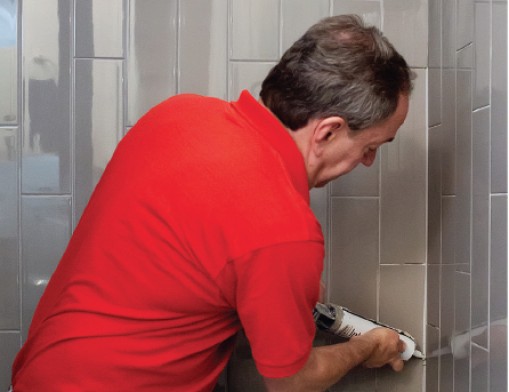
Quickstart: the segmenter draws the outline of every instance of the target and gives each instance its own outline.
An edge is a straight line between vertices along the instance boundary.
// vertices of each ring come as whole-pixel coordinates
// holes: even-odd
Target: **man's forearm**
[[[347,342],[338,344],[313,348],[306,365],[294,376],[278,379],[265,379],[268,392],[284,392],[288,391],[295,392],[322,392],[336,383],[351,370],[359,365],[364,364],[369,367],[379,367],[389,363],[396,370],[400,370],[403,365],[399,357],[401,347],[397,334],[385,331],[377,331],[376,333],[355,337]]]

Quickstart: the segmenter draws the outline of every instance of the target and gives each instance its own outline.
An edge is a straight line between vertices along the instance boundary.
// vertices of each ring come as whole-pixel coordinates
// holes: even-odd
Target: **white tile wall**
[[[410,114],[396,141],[385,147],[372,168],[359,168],[329,186],[312,192],[312,205],[326,234],[327,256],[324,280],[328,282],[328,298],[364,314],[410,330],[429,353],[425,371],[421,361],[413,360],[402,374],[358,368],[330,390],[343,392],[394,391],[458,391],[502,391],[508,358],[497,359],[507,342],[500,321],[506,308],[507,234],[507,122],[507,1],[443,0],[183,0],[17,0],[0,3],[0,8],[18,22],[15,40],[11,33],[9,47],[0,46],[0,89],[0,175],[7,187],[0,187],[0,255],[4,269],[0,279],[0,356],[0,390],[9,384],[10,363],[26,331],[36,303],[91,192],[122,133],[155,104],[176,93],[191,92],[235,100],[243,88],[257,95],[262,79],[285,49],[313,23],[328,15],[359,12],[369,24],[380,26],[417,72]],[[469,357],[453,359],[449,341],[463,332],[481,326],[489,327],[490,335],[472,333]]]

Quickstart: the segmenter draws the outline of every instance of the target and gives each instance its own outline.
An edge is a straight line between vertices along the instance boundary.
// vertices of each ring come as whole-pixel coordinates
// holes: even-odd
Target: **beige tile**
[[[440,357],[439,361],[440,371],[439,369],[440,378],[439,383],[440,391],[453,391],[453,360],[450,343],[452,339],[454,328],[455,307],[454,298],[454,289],[455,265],[442,265],[441,284],[441,307],[440,311],[441,317],[440,324]]]
[[[457,49],[460,49],[471,43],[473,41],[474,29],[474,0],[457,0]]]
[[[429,0],[429,13],[428,18],[429,28],[428,37],[429,41],[428,46],[429,55],[428,64],[430,68],[441,68],[442,64],[442,22],[443,24],[442,15],[442,0]]]
[[[442,75],[442,82],[443,94],[442,105],[443,103],[442,118],[443,145],[442,166],[442,191],[444,195],[454,195],[456,192],[456,130],[456,74],[453,69],[444,69]]]
[[[376,390],[376,373],[375,369],[367,369],[360,366],[355,368],[336,384],[330,388],[328,392],[368,392]]]
[[[231,2],[231,51],[230,58],[240,60],[277,60],[279,56],[279,22],[280,16],[279,3],[272,0],[236,0]]]
[[[178,86],[179,93],[193,93],[217,97],[223,99],[227,99],[227,47],[228,5],[227,0],[215,0],[203,2],[202,0],[187,0],[180,3],[179,43],[178,47],[179,53],[179,74]]]
[[[491,29],[491,8],[489,3],[483,3],[475,2],[475,28],[474,47],[475,75],[474,80],[475,88],[474,86],[473,107],[474,109],[489,105],[490,92],[489,88],[491,71],[490,65]]]
[[[491,64],[492,68],[491,87],[491,106],[492,110],[491,125],[491,147],[492,151],[491,162],[491,189],[492,193],[507,193],[508,189],[508,155],[507,150],[508,138],[508,94],[507,90],[508,82],[507,76],[508,70],[508,65],[507,38],[508,34],[507,19],[507,2],[502,3],[493,3],[492,16],[492,57]]]
[[[429,127],[438,126],[442,121],[442,68],[429,68],[428,73],[429,77],[428,84],[428,121]]]
[[[311,1],[307,0],[282,0],[282,52],[289,48],[293,43],[295,41],[303,35],[306,30],[321,19],[325,17],[329,16],[330,9],[329,0],[315,0]]]
[[[339,0],[333,0],[333,15],[348,14],[356,14],[362,17],[366,24],[375,26],[381,30],[381,4],[379,1]]]
[[[414,90],[411,100],[409,113],[405,122],[399,131],[394,141],[384,145],[381,149],[381,264],[425,263],[426,251],[426,224],[427,136],[426,117],[425,113],[421,108],[426,106],[426,72],[422,70],[415,70],[417,74]]]
[[[377,154],[376,159],[371,167],[367,167],[361,164],[349,173],[338,178],[331,183],[331,194],[334,196],[379,196],[379,189],[380,165],[380,154]]]
[[[442,141],[442,128],[440,126],[429,129],[428,134],[428,213],[427,234],[428,238],[427,261],[430,264],[439,264],[441,261],[441,210],[442,190],[441,183],[442,175],[441,171]]]
[[[275,65],[275,63],[255,62],[235,62],[230,64],[230,81],[229,94],[230,100],[236,100],[239,96],[242,90],[246,89],[258,100],[261,85],[271,68]]]
[[[425,299],[423,294],[425,293],[425,283],[426,267],[423,265],[382,265],[380,268],[380,284],[379,317],[380,321],[394,327],[407,331],[416,339],[418,347],[422,348],[424,343],[424,335]]]
[[[377,370],[377,385],[376,392],[422,392],[425,374],[425,369],[423,360],[413,358],[406,363],[404,369],[400,372],[394,372],[391,368],[387,367]]]
[[[470,275],[462,272],[455,272],[455,324],[452,342],[454,362],[454,382],[455,390],[468,391],[470,383],[470,292]]]
[[[489,352],[483,348],[479,347],[474,344],[471,350],[471,378],[472,382],[471,389],[472,392],[477,391],[489,391],[488,385],[489,373]]]
[[[473,148],[472,167],[472,249],[472,312],[471,319],[472,327],[486,326],[488,321],[489,301],[489,220],[490,196],[489,181],[490,163],[489,152],[490,148],[489,137],[490,108],[485,108],[473,113],[473,129],[472,144]],[[472,339],[478,344],[484,347],[488,348],[486,335],[482,335]]]
[[[424,0],[385,0],[382,2],[383,8],[383,31],[396,48],[405,58],[409,64],[414,67],[427,67],[428,63],[427,55],[427,51],[421,49],[428,46],[428,2]]]
[[[471,256],[470,252],[471,242],[470,238],[471,224],[472,180],[472,114],[471,107],[472,75],[471,71],[457,71],[457,106],[456,113],[457,121],[456,144],[456,256],[456,263],[459,264],[458,268],[466,272],[470,272],[470,260]]]
[[[447,196],[442,198],[442,238],[441,245],[442,249],[441,260],[442,264],[455,264],[456,238],[456,196]]]
[[[426,329],[426,388],[425,390],[430,392],[434,391],[438,391],[439,379],[439,358],[438,354],[439,348],[439,335],[440,333],[438,328],[428,325]]]
[[[377,287],[378,265],[378,239],[379,235],[378,220],[378,200],[361,198],[333,198],[331,202],[330,270],[330,285],[329,290],[332,302],[345,306],[367,318],[377,318]]]
[[[447,69],[453,69],[456,65],[456,55],[457,43],[456,38],[457,34],[456,30],[457,18],[457,1],[442,1],[442,18],[443,22],[442,37],[442,57],[443,67]]]
[[[435,327],[440,327],[440,278],[441,266],[429,264],[427,268],[427,323]]]

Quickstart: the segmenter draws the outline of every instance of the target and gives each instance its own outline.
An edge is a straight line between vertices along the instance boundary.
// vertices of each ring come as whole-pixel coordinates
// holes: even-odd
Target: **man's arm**
[[[403,362],[400,358],[400,354],[404,349],[404,344],[397,333],[389,329],[383,328],[377,328],[363,335],[351,338],[348,342],[313,348],[306,364],[299,372],[292,376],[283,378],[264,378],[267,388],[269,392],[322,392],[337,382],[351,370],[361,364],[370,368],[381,367],[388,364],[396,371],[403,370]]]

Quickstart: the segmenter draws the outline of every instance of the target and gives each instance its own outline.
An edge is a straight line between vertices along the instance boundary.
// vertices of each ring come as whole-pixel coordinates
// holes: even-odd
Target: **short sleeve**
[[[276,378],[290,376],[298,372],[305,364],[309,356],[315,334],[315,327],[312,311],[318,299],[320,283],[323,266],[324,248],[321,242],[306,241],[281,244],[260,249],[247,256],[234,261],[236,280],[235,300],[237,312],[250,344],[254,359],[259,372],[266,377]]]

